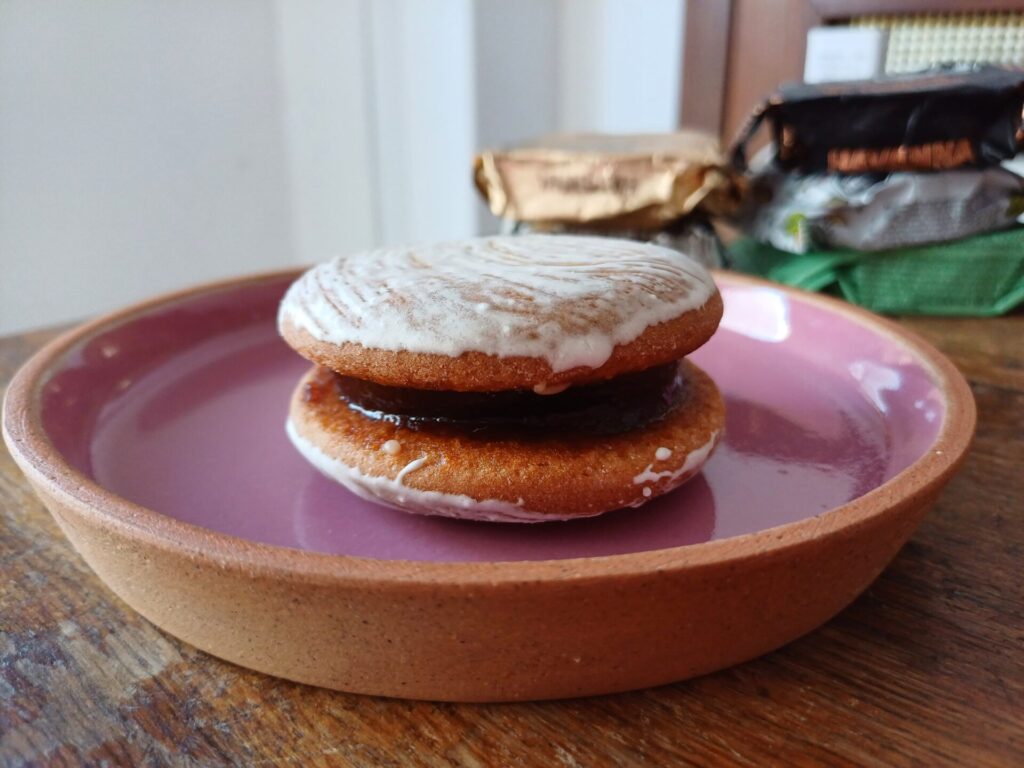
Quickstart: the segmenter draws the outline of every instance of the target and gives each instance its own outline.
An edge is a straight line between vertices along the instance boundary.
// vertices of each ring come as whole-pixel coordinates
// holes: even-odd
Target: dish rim
[[[51,442],[42,424],[40,396],[44,385],[65,361],[68,353],[97,335],[162,306],[169,306],[203,295],[298,277],[304,268],[292,268],[216,280],[159,295],[100,316],[64,332],[37,351],[17,370],[4,395],[1,432],[14,459],[32,482],[90,523],[138,543],[223,569],[240,569],[250,574],[307,583],[395,584],[424,586],[482,584],[496,586],[540,581],[575,582],[613,577],[637,577],[704,566],[729,564],[802,546],[880,517],[906,504],[922,502],[938,490],[963,463],[972,441],[976,424],[976,404],[967,381],[951,361],[918,334],[870,312],[837,299],[737,273],[714,271],[715,282],[766,288],[782,293],[790,300],[811,304],[844,317],[907,348],[931,375],[946,405],[943,423],[927,452],[893,477],[859,497],[811,517],[746,534],[701,543],[612,555],[545,560],[486,561],[424,561],[379,559],[350,555],[321,553],[253,541],[184,522],[121,497],[70,465]]]

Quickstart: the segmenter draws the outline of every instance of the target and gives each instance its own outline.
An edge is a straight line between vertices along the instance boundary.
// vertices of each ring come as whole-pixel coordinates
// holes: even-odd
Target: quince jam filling
[[[687,391],[686,370],[675,362],[628,374],[602,382],[572,387],[556,394],[542,395],[529,390],[513,390],[497,392],[460,392],[425,390],[385,386],[337,374],[330,374],[335,392],[350,408],[371,419],[387,421],[409,429],[455,431],[476,434],[565,436],[618,434],[643,427],[664,417],[683,401]],[[307,398],[320,399],[307,390]]]

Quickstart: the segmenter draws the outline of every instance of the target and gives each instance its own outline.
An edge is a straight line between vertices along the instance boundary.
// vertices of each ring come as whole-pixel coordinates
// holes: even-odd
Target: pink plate
[[[515,698],[590,693],[670,680],[739,659],[734,655],[703,662],[599,682],[571,682],[439,686],[436,681],[405,691],[384,679],[367,682],[353,670],[309,673],[274,658],[271,650],[247,657],[227,630],[212,638],[168,616],[151,584],[140,597],[102,542],[78,540],[94,528],[135,542],[143,529],[144,546],[194,553],[203,549],[214,569],[234,565],[299,572],[344,573],[361,562],[404,561],[402,580],[410,580],[408,566],[510,565],[583,558],[600,571],[633,572],[640,560],[601,557],[651,553],[681,567],[715,551],[714,561],[765,550],[772,529],[804,542],[813,530],[798,525],[874,498],[864,515],[917,495],[931,498],[965,452],[973,426],[973,403],[962,379],[937,353],[888,324],[840,304],[748,279],[718,274],[726,312],[718,333],[692,357],[717,381],[727,403],[725,440],[697,479],[640,509],[614,512],[599,518],[532,525],[474,523],[409,515],[364,501],[316,473],[294,450],[283,432],[289,394],[307,365],[277,337],[276,305],[293,275],[280,275],[199,289],[111,317],[56,343],[18,377],[5,410],[5,430],[14,454],[81,550],[109,584],[160,625],[222,656],[288,677],[347,689],[438,698]],[[425,578],[453,583],[544,580],[544,572],[437,570]],[[795,636],[790,628],[739,654],[745,658]],[[902,523],[898,541],[885,544],[885,562],[913,529],[912,522]],[[278,548],[336,556],[301,563]],[[879,489],[901,488],[894,478],[904,480],[899,498],[880,504]],[[64,508],[74,496],[81,521]],[[846,585],[841,604],[856,594]]]
[[[785,301],[777,290],[737,284],[721,280],[727,310],[719,333],[692,358],[715,378],[726,400],[728,418],[724,441],[697,480],[639,510],[625,510],[599,518],[535,526],[482,524],[408,515],[365,501],[318,474],[294,451],[283,430],[290,393],[308,365],[278,338],[273,320],[286,280],[198,297],[154,312],[100,335],[76,353],[49,383],[44,394],[44,425],[58,449],[82,472],[116,494],[168,516],[245,539],[313,551],[375,558],[437,561],[555,559],[626,553],[692,544],[753,532],[813,516],[867,493],[920,457],[935,439],[945,407],[927,371],[896,342],[815,306]]]

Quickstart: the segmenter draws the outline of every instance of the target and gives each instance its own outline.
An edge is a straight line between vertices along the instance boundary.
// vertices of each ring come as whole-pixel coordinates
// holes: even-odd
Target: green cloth
[[[728,250],[733,269],[808,290],[836,293],[854,303],[880,313],[898,314],[995,316],[1009,312],[1024,301],[1024,226],[952,242],[869,253],[846,250],[821,251],[793,254],[748,238],[737,241]]]

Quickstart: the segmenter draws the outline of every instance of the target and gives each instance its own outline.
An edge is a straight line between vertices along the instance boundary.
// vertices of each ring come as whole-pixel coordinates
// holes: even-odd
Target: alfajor
[[[295,446],[315,467],[359,495],[409,512],[488,521],[535,522],[591,516],[624,507],[635,507],[680,485],[697,473],[716,446],[723,429],[725,407],[711,378],[683,358],[712,336],[722,315],[722,300],[709,274],[697,263],[674,250],[628,241],[603,238],[532,235],[489,238],[375,250],[337,258],[308,270],[290,287],[280,306],[278,325],[284,340],[315,365],[299,383],[292,398],[286,430]]]

